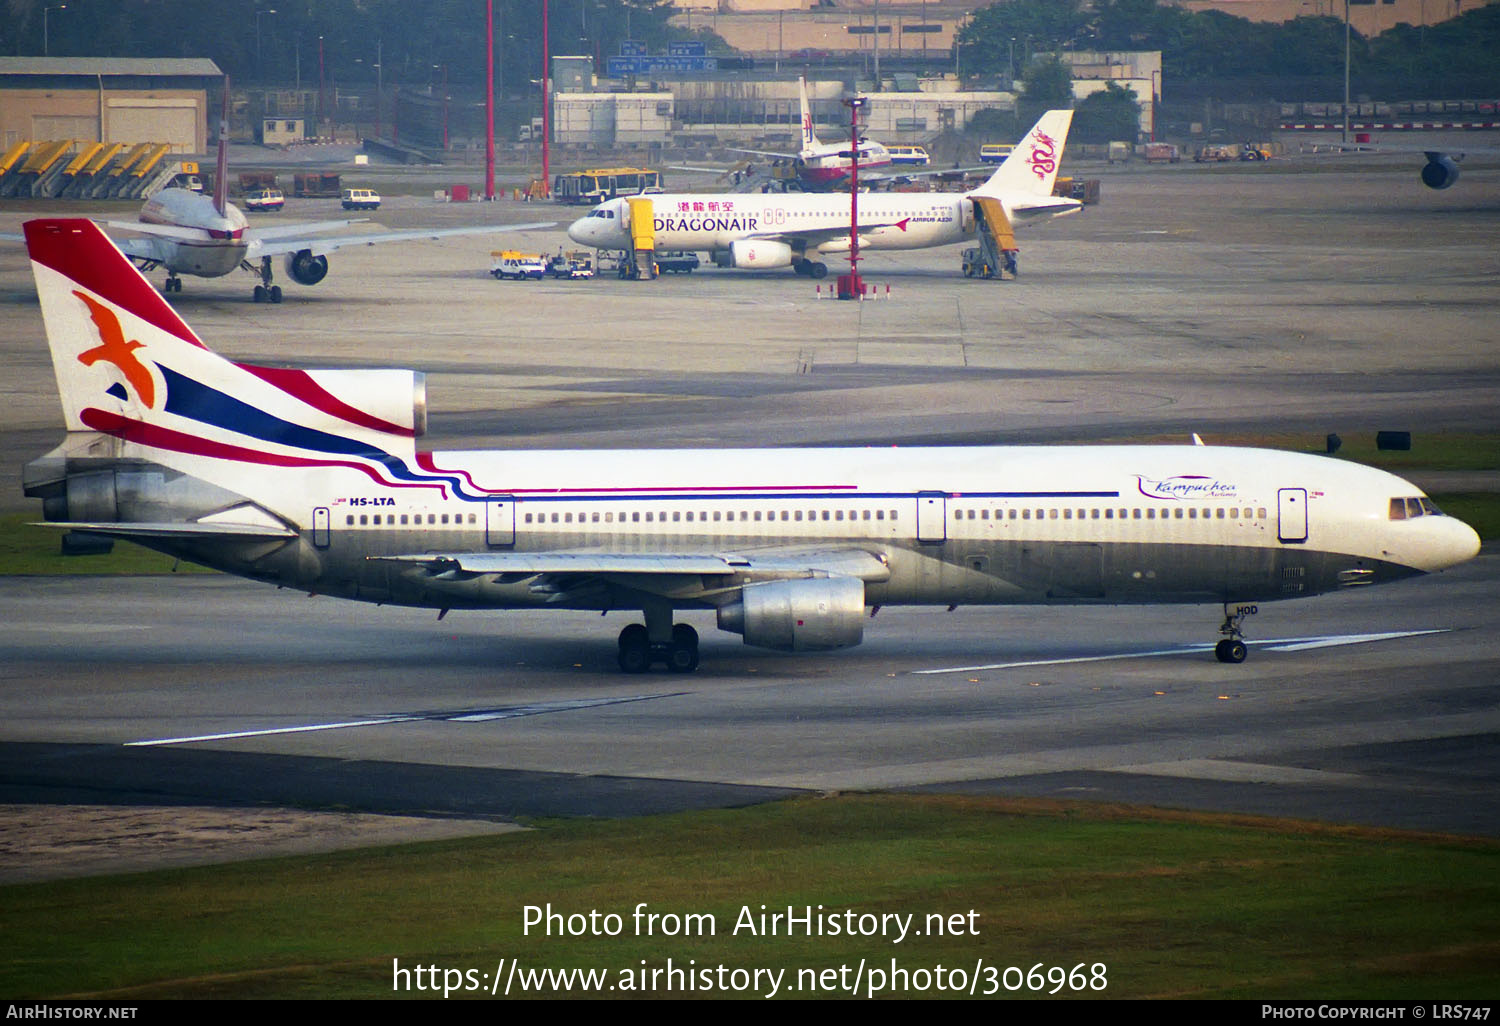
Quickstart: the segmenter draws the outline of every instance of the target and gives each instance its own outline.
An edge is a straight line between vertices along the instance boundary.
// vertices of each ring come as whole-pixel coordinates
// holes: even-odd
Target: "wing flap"
[[[889,569],[881,557],[861,549],[774,549],[743,553],[494,552],[370,556],[372,560],[424,566],[433,574],[458,572],[467,575],[499,574],[529,576],[633,576],[654,577],[676,575],[740,576],[755,579],[822,574],[858,577],[866,581],[882,581],[889,578]]]

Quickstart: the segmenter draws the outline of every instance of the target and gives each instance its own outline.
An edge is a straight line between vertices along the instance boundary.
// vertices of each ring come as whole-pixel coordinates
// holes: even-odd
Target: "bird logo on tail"
[[[87,367],[102,362],[113,364],[148,408],[154,407],[155,382],[150,370],[135,355],[136,350],[144,348],[144,344],[136,340],[126,340],[118,318],[112,310],[75,289],[72,293],[84,302],[98,331],[101,344],[78,355],[77,359]]]

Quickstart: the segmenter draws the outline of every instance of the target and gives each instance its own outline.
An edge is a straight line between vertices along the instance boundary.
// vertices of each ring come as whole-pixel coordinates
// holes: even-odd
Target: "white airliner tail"
[[[807,89],[806,77],[802,75],[799,79],[799,85],[801,116],[801,155],[804,159],[813,155],[822,146],[815,134]]]
[[[1045,113],[989,179],[971,194],[998,198],[1020,194],[1051,196],[1073,115],[1073,110],[1052,110]]]
[[[96,224],[86,219],[47,219],[27,222],[24,228],[68,431],[94,432],[115,440],[113,455],[147,460],[241,492],[273,506],[296,489],[288,487],[298,475],[344,473],[356,482],[384,474],[398,476],[410,466],[425,417],[422,377],[409,371],[310,371],[239,364],[211,351]]]

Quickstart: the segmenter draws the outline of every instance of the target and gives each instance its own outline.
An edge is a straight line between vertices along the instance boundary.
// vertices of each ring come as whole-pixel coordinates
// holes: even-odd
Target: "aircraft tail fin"
[[[221,216],[227,216],[228,171],[227,158],[229,107],[229,78],[226,74],[223,85],[223,104],[217,131],[217,152],[215,169],[213,202],[216,212]]]
[[[96,223],[85,219],[44,219],[25,223],[24,229],[68,431],[93,432],[115,439],[115,455],[148,460],[258,497],[278,494],[290,468],[321,474],[347,470],[357,482],[397,480],[415,464],[415,439],[425,427],[425,386],[421,375],[409,371],[363,370],[309,371],[238,364],[209,350]]]
[[[806,76],[800,76],[799,81],[799,88],[801,111],[801,155],[805,158],[821,145],[814,131],[813,122],[807,90]]]
[[[1073,114],[1073,110],[1052,110],[1045,113],[991,176],[974,194],[998,197],[1017,194],[1050,197],[1057,176]]]

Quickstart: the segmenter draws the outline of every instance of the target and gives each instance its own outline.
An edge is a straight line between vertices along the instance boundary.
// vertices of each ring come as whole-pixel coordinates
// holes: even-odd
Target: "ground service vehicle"
[[[593,205],[622,196],[663,193],[664,189],[661,172],[639,168],[614,168],[589,170],[556,176],[553,185],[553,198],[556,202],[577,205]]]
[[[272,212],[281,210],[284,206],[285,198],[281,190],[273,188],[260,188],[247,193],[243,200],[244,208],[248,211]]]
[[[701,261],[697,253],[688,251],[664,251],[656,253],[655,259],[659,273],[690,273],[701,266]]]
[[[560,254],[552,258],[547,267],[547,273],[555,279],[580,279],[593,278],[595,274],[591,257],[587,253],[574,252],[565,254]]]
[[[892,165],[919,166],[927,166],[930,162],[930,156],[924,147],[912,145],[888,145],[886,148]]]
[[[530,279],[541,280],[548,271],[548,262],[541,254],[527,253],[507,250],[491,252],[494,259],[490,273],[498,280],[509,278],[517,280]]]
[[[981,162],[998,164],[1003,162],[1014,149],[1014,144],[991,143],[993,144],[983,144],[980,148],[979,158]]]
[[[340,198],[344,210],[371,210],[378,209],[381,203],[381,196],[372,189],[360,188],[343,189]]]

